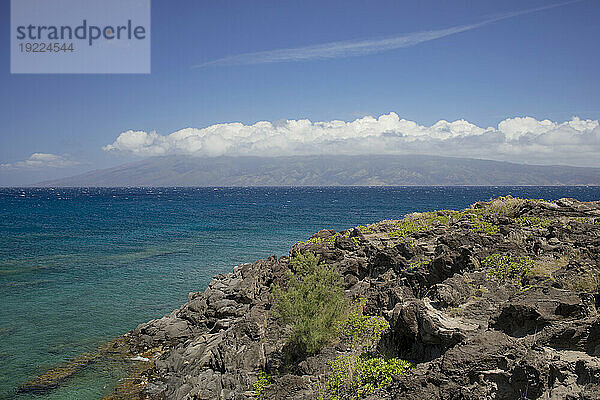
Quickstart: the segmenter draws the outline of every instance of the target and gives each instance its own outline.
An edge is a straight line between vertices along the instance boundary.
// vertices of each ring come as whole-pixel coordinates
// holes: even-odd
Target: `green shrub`
[[[374,233],[374,232],[370,227],[362,226],[364,225],[360,225],[356,227],[361,233],[365,234]]]
[[[394,225],[397,229],[391,232],[387,233],[387,236],[392,237],[399,237],[404,238],[414,233],[420,232],[426,229],[427,225],[420,220],[410,218],[406,218],[395,223]]]
[[[362,351],[373,351],[384,333],[390,328],[389,322],[382,317],[364,315],[363,311],[366,304],[366,299],[360,299],[351,309],[343,325],[343,335],[350,340],[352,347],[358,348]]]
[[[351,350],[349,354],[341,355],[329,363],[332,372],[325,385],[324,395],[321,399],[335,400],[346,399],[359,399],[373,392],[390,384],[393,376],[405,372],[414,366],[410,363],[398,358],[387,358],[373,352],[382,336],[390,327],[389,323],[382,317],[364,315],[364,308],[367,299],[361,299],[351,306],[347,317],[342,326],[344,336],[351,342]]]
[[[327,240],[327,245],[330,247],[334,247],[335,245],[335,241],[338,236],[340,236],[340,234],[338,233],[333,234],[335,235],[330,236]]]
[[[461,217],[465,218],[470,222],[471,226],[469,229],[470,231],[480,233],[494,234],[499,232],[498,226],[489,222],[482,220],[479,215],[471,213],[465,211],[461,216]],[[473,211],[472,209],[467,211]]]
[[[408,269],[414,269],[419,268],[423,266],[430,265],[428,264],[432,261],[430,260],[425,260],[427,261],[413,262],[408,265]]]
[[[528,217],[521,217],[515,218],[515,222],[522,226],[531,226],[535,228],[544,228],[549,226],[552,224],[552,220],[547,217],[540,217],[530,216]]]
[[[275,310],[277,315],[292,328],[292,335],[290,341],[300,353],[314,354],[338,335],[338,328],[346,313],[348,305],[343,290],[343,281],[339,273],[319,260],[313,253],[308,252],[304,254],[297,253],[290,261],[290,270],[288,274],[287,287],[283,288],[278,285],[273,285],[272,290],[275,301]]]
[[[324,242],[324,239],[320,237],[312,237],[310,238],[304,242],[300,242],[303,244],[320,244]]]
[[[397,229],[387,233],[387,237],[392,237],[405,238],[409,235],[431,229],[440,225],[448,225],[453,217],[461,214],[457,212],[448,210],[443,210],[439,211],[435,211],[419,213],[412,213],[406,216],[404,219],[395,221],[385,221]]]
[[[257,398],[260,397],[261,394],[266,386],[268,386],[273,383],[272,382],[272,376],[263,371],[258,372],[258,379],[253,383],[253,387],[255,394]]]
[[[523,280],[534,266],[534,262],[530,258],[525,256],[519,257],[514,257],[509,255],[493,254],[483,259],[481,263],[488,271],[488,279],[499,282],[513,282],[523,287]]]
[[[420,221],[421,224],[429,227],[433,227],[439,224],[444,225],[448,225],[450,222],[452,217],[455,217],[460,212],[452,210],[441,210],[437,211],[433,211],[420,213],[415,213],[408,215],[411,219]]]
[[[498,226],[488,222],[479,220],[475,222],[473,226],[473,227],[469,229],[473,232],[492,234],[495,234],[499,232],[499,230]]]
[[[411,363],[398,358],[386,358],[370,353],[364,353],[358,356],[352,355],[342,355],[330,363],[332,374],[327,383],[328,398],[332,399],[349,398],[359,399],[367,395],[372,393],[376,390],[388,386],[391,382],[393,376],[404,373],[413,367]]]

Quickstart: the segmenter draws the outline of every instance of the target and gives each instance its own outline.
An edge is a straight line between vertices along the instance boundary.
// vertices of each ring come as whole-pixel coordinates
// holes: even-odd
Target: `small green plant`
[[[506,282],[513,282],[523,287],[523,280],[534,266],[534,262],[527,256],[515,257],[508,255],[492,254],[481,261],[481,265],[488,270],[488,279],[493,281],[505,283]]]
[[[361,239],[359,237],[353,236],[355,237],[351,237],[352,240],[355,246],[359,247],[361,244]]]
[[[568,222],[575,222],[583,224],[600,225],[600,219],[598,219],[587,217],[570,217]]]
[[[312,237],[307,240],[307,241],[301,243],[306,244],[320,244],[324,242],[324,239],[320,237]]]
[[[362,226],[364,225],[360,225],[356,227],[361,233],[366,234],[370,233],[374,233],[374,232],[370,227]]]
[[[279,316],[285,323],[290,325],[292,329],[292,335],[290,341],[299,353],[306,354],[314,354],[338,335],[337,328],[344,317],[348,306],[343,289],[343,281],[339,273],[333,268],[319,261],[319,257],[312,253],[308,252],[304,254],[298,253],[290,259],[290,270],[287,277],[287,287],[273,285],[272,290],[275,301],[275,315]]]
[[[359,399],[381,388],[385,387],[391,383],[392,376],[404,373],[414,366],[410,363],[398,358],[386,358],[374,352],[376,347],[382,336],[390,327],[389,323],[382,317],[364,315],[364,308],[366,304],[366,299],[360,299],[352,305],[342,326],[343,335],[350,341],[352,351],[348,354],[341,355],[329,363],[332,372],[325,385],[325,395],[319,398],[331,400],[352,399]]]
[[[253,383],[253,387],[256,397],[259,398],[263,391],[265,387],[270,385],[271,383],[272,385],[272,376],[263,371],[258,372],[258,379]]]
[[[342,355],[330,363],[332,374],[327,383],[327,388],[329,395],[328,399],[336,399],[347,398],[360,399],[372,393],[378,389],[386,387],[390,384],[394,375],[405,373],[413,367],[411,363],[398,358],[385,358],[372,353],[364,353],[358,356],[350,355]]]
[[[531,226],[535,228],[544,228],[550,226],[552,223],[552,219],[545,217],[541,217],[529,216],[527,217],[520,217],[513,219],[516,223],[522,226]]]
[[[413,262],[408,265],[408,269],[414,269],[419,268],[419,267],[428,265],[431,261],[432,260],[427,260],[425,261],[417,262]]]
[[[407,215],[404,219],[396,221],[385,221],[397,229],[386,234],[389,237],[394,237],[405,238],[409,235],[433,228],[437,225],[448,225],[452,218],[460,215],[458,211],[445,210],[437,211],[418,213],[414,213]]]
[[[480,233],[494,234],[499,232],[498,226],[489,222],[482,220],[479,215],[471,213],[465,212],[460,216],[465,218],[469,221],[471,226],[469,229],[470,231]]]
[[[374,316],[364,315],[364,307],[366,304],[366,299],[361,299],[352,306],[344,323],[342,330],[344,335],[350,340],[352,347],[358,348],[362,351],[373,351],[384,333],[390,328],[389,322],[382,317]]]
[[[422,231],[427,227],[418,220],[408,219],[401,220],[394,224],[398,229],[388,233],[387,234],[388,237],[399,237],[404,238],[414,233]]]
[[[420,220],[422,224],[428,227],[432,227],[436,225],[436,224],[447,225],[450,223],[452,217],[455,217],[460,212],[452,210],[441,210],[439,211],[435,211],[419,213],[411,214],[414,219]]]
[[[499,232],[499,227],[491,223],[484,221],[478,221],[469,229],[473,232],[485,233],[490,234],[495,234]]]
[[[327,240],[327,245],[330,247],[334,247],[335,245],[335,241],[338,236],[340,236],[340,234],[338,233],[333,234],[335,235],[330,236]]]

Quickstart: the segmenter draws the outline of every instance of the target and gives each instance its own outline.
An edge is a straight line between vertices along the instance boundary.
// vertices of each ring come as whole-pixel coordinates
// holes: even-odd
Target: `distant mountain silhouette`
[[[109,187],[146,186],[338,186],[415,185],[600,185],[600,168],[561,166],[543,166],[474,159],[416,155],[391,155],[345,156],[335,156],[248,157],[229,157],[201,158],[186,156],[155,157],[107,169],[97,170],[66,178],[42,182],[34,186],[55,186],[80,187],[105,186]]]

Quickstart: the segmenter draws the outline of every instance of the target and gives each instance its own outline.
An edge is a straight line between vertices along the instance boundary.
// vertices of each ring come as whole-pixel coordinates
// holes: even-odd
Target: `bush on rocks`
[[[328,394],[322,398],[337,400],[344,398],[360,399],[372,393],[378,389],[387,387],[391,382],[393,376],[405,373],[413,367],[411,363],[398,358],[386,358],[375,353],[368,352],[357,355],[342,355],[330,363],[332,374],[327,383],[327,388]]]
[[[363,311],[366,304],[366,299],[360,299],[357,303],[352,306],[343,325],[343,335],[348,338],[353,348],[357,348],[363,351],[369,352],[374,350],[382,336],[390,327],[389,322],[382,317],[364,315]]]
[[[288,274],[286,287],[273,284],[272,291],[275,301],[275,310],[277,315],[292,328],[292,334],[290,342],[298,352],[310,355],[316,353],[338,335],[338,327],[346,312],[348,306],[343,289],[343,281],[339,273],[333,268],[319,261],[319,257],[312,253],[308,252],[304,254],[297,253],[290,261],[290,270]]]
[[[349,353],[340,355],[334,360],[328,363],[331,369],[331,373],[321,391],[320,399],[325,400],[360,399],[380,389],[387,387],[391,382],[393,376],[405,373],[414,366],[411,363],[398,358],[384,356],[376,351],[377,345],[383,334],[390,329],[390,324],[385,318],[378,316],[371,316],[363,314],[367,299],[359,299],[350,309],[343,326],[343,335],[351,347]]]

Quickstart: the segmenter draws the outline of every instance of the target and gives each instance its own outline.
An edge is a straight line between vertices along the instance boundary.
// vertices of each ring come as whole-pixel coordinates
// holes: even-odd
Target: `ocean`
[[[276,254],[285,256],[293,244],[324,228],[341,230],[386,219],[398,219],[411,212],[439,209],[462,209],[477,201],[503,195],[551,200],[563,197],[573,197],[583,201],[600,200],[600,187],[312,187],[282,188],[84,188],[76,189],[0,188],[0,399],[98,399],[111,392],[124,373],[118,368],[92,365],[51,391],[43,394],[17,394],[17,385],[56,364],[88,351],[148,320],[161,317],[186,301],[188,292],[204,290],[213,275],[230,271],[234,266]]]

